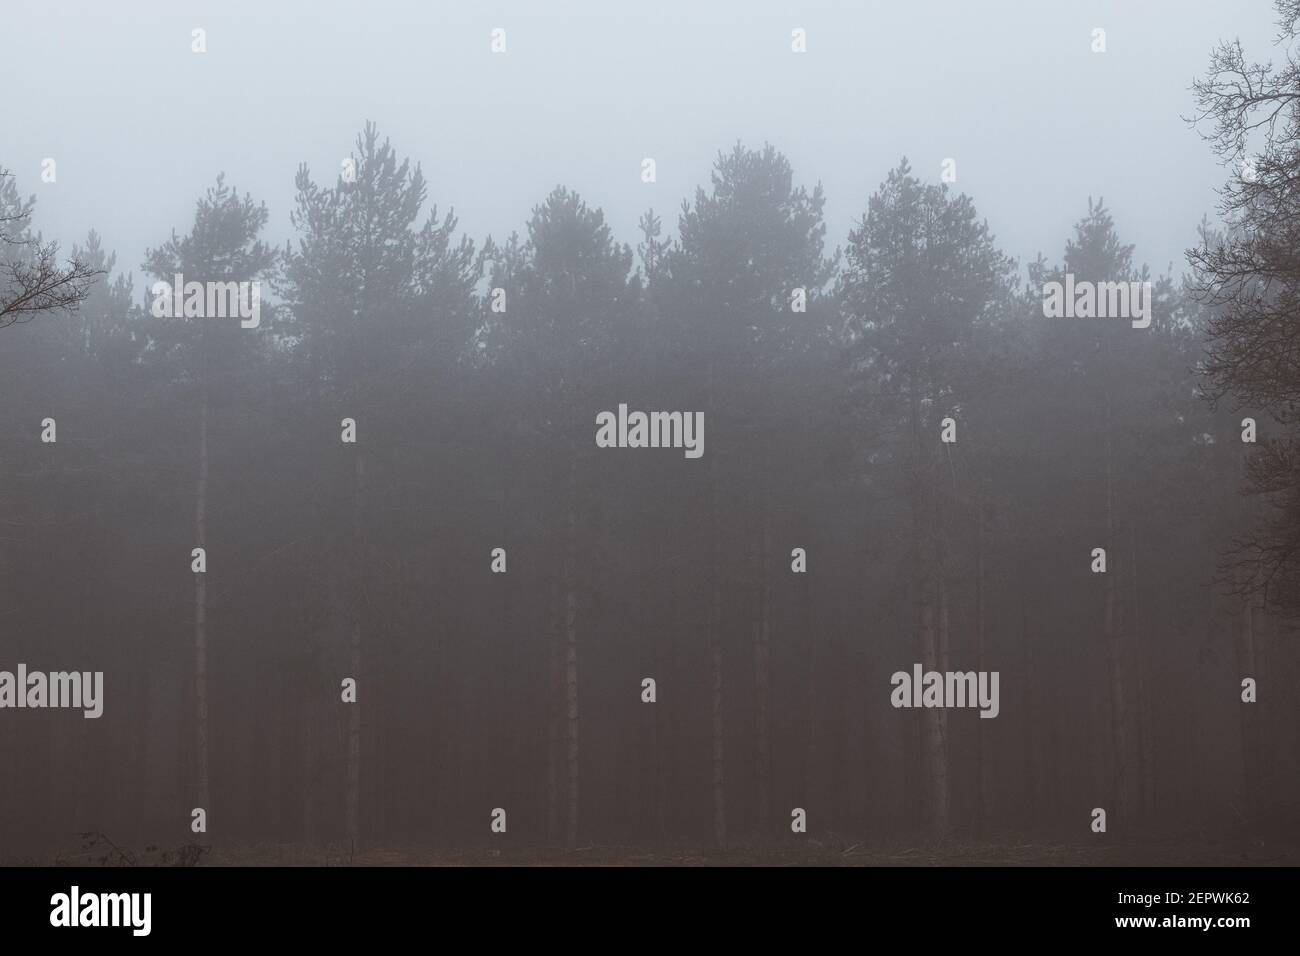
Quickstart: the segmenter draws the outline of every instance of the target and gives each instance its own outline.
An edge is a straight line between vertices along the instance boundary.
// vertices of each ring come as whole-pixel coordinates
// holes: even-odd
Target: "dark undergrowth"
[[[990,842],[947,842],[924,845],[867,844],[832,838],[782,842],[739,843],[724,850],[684,846],[634,846],[592,845],[566,849],[537,846],[443,848],[415,845],[372,846],[354,852],[337,844],[311,845],[294,843],[198,844],[128,847],[99,832],[79,834],[66,846],[48,854],[3,859],[4,865],[70,866],[712,866],[1218,866],[1293,866],[1300,862],[1300,846],[1290,842],[1265,842],[1236,839],[1214,840],[1173,837],[1126,843],[1100,836],[1096,841],[1068,844],[1022,840],[1012,837]]]

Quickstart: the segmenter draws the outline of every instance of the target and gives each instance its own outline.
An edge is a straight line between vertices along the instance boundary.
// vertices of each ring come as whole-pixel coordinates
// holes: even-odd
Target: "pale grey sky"
[[[194,202],[219,173],[269,206],[273,241],[288,239],[295,168],[305,160],[319,181],[332,182],[362,123],[373,118],[401,153],[421,163],[440,210],[452,205],[475,240],[521,230],[530,209],[560,182],[604,209],[619,239],[636,245],[636,219],[652,205],[673,233],[681,200],[705,183],[719,148],[770,141],[789,156],[800,182],[826,186],[830,247],[841,242],[880,181],[905,153],[918,173],[937,181],[944,157],[957,159],[958,189],[970,193],[1008,253],[1025,260],[1042,251],[1055,260],[1089,196],[1105,196],[1122,235],[1159,274],[1172,262],[1177,273],[1202,213],[1214,214],[1215,189],[1226,173],[1181,117],[1193,108],[1188,86],[1204,70],[1214,42],[1239,35],[1257,60],[1273,55],[1270,0],[906,0],[783,2],[779,0],[371,0],[361,3],[308,0],[0,0],[5,105],[0,127],[0,159],[38,199],[37,224],[47,236],[71,244],[95,226],[126,268],[137,269],[146,248],[189,226]],[[649,155],[657,162],[658,183],[640,182],[640,161]],[[489,52],[490,31],[505,28],[508,53]],[[191,29],[207,30],[207,54],[191,53]],[[57,159],[57,184],[40,182],[41,161]],[[790,52],[794,27],[807,30],[807,54]],[[1094,27],[1106,29],[1107,53],[1090,51]]]

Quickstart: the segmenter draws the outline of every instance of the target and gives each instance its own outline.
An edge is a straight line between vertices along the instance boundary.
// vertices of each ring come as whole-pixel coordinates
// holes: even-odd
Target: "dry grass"
[[[78,843],[42,859],[20,859],[4,861],[17,864],[99,866],[567,866],[872,866],[876,867],[1091,866],[1251,866],[1294,865],[1300,861],[1300,847],[1281,844],[1267,845],[1172,838],[1135,844],[1104,843],[1057,844],[1009,838],[999,842],[952,842],[925,846],[867,845],[840,839],[738,845],[723,851],[686,847],[587,846],[569,850],[544,847],[478,847],[450,849],[416,846],[372,846],[354,854],[339,845],[312,846],[301,844],[182,845],[170,848],[121,846],[103,834],[78,834]]]

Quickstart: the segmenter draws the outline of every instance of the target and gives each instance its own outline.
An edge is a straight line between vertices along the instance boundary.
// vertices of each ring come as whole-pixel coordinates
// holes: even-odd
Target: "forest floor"
[[[775,866],[856,866],[879,867],[918,866],[1294,866],[1300,863],[1300,845],[1292,843],[1247,844],[1237,840],[1173,838],[1137,843],[1056,844],[1008,839],[1002,842],[953,842],[923,846],[874,846],[838,841],[830,844],[811,839],[800,845],[778,844],[735,846],[725,851],[682,847],[586,846],[568,850],[539,847],[438,849],[414,846],[374,847],[352,854],[342,847],[287,844],[186,845],[173,848],[119,846],[101,834],[85,834],[76,844],[46,856],[4,859],[0,865],[149,866]]]

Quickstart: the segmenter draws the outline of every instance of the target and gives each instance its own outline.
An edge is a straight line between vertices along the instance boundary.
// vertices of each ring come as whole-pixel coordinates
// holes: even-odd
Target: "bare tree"
[[[1300,0],[1276,0],[1279,63],[1259,63],[1248,60],[1239,42],[1224,43],[1214,50],[1206,76],[1194,84],[1199,112],[1190,118],[1223,162],[1235,170],[1220,191],[1224,231],[1201,230],[1201,243],[1186,254],[1196,273],[1191,291],[1207,309],[1207,352],[1203,366],[1208,397],[1215,402],[1226,397],[1272,417],[1280,429],[1262,439],[1246,463],[1246,491],[1269,504],[1273,512],[1256,523],[1225,560],[1233,587],[1251,598],[1262,594],[1266,608],[1300,617],[1300,539],[1295,518],[1300,512],[1300,309],[1300,189],[1300,64],[1294,46],[1300,38]]]
[[[0,167],[0,328],[28,321],[37,314],[57,310],[74,311],[86,297],[95,279],[103,271],[93,268],[76,255],[65,265],[59,266],[58,243],[42,241],[39,234],[33,235],[29,227],[35,199],[20,200],[10,172]]]

